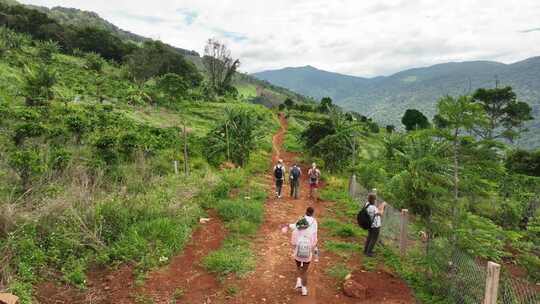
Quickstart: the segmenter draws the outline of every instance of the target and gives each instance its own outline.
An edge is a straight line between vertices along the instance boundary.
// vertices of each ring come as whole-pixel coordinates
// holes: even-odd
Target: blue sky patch
[[[189,25],[193,24],[199,15],[198,12],[188,9],[181,8],[176,10],[180,15],[182,15],[185,24],[189,26]]]

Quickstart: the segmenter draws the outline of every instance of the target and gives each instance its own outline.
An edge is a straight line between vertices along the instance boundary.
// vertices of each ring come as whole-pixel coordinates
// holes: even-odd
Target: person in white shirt
[[[378,206],[376,205],[377,197],[375,193],[369,193],[368,196],[368,202],[363,206],[367,206],[367,212],[371,220],[371,226],[368,230],[368,236],[364,248],[364,254],[369,257],[373,256],[373,250],[378,240],[379,235],[382,222],[381,217],[384,213],[384,209],[387,203],[383,202]]]
[[[318,262],[318,252],[317,243],[318,225],[316,220],[313,216],[315,211],[312,207],[308,207],[304,216],[294,224],[289,225],[292,230],[291,243],[293,247],[293,257],[294,257],[297,269],[297,279],[295,289],[300,289],[303,296],[308,296],[308,291],[307,287],[308,281],[308,274],[309,266],[312,261]]]

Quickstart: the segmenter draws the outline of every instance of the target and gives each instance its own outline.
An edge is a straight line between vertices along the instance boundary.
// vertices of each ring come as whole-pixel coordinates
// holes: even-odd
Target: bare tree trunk
[[[189,176],[189,169],[188,148],[188,144],[187,139],[188,141],[186,128],[185,121],[183,124],[184,142],[184,167],[185,175],[188,176]]]
[[[231,162],[230,153],[230,145],[228,129],[228,123],[225,123],[226,140],[227,150],[227,158],[228,162]]]
[[[459,141],[458,143],[459,128],[456,128],[454,134],[453,146],[454,162],[454,203],[452,207],[452,225],[454,229],[457,228],[458,203],[459,201],[459,157]],[[454,233],[452,237],[453,244],[457,243],[457,235]]]

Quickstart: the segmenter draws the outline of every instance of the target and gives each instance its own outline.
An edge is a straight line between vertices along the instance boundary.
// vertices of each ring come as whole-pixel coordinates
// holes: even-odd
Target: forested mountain
[[[517,94],[519,99],[529,103],[533,109],[533,114],[536,119],[528,124],[531,131],[519,141],[519,144],[528,147],[540,147],[540,123],[538,119],[540,115],[540,57],[534,57],[511,64],[506,64],[490,61],[456,62],[441,64],[423,68],[417,68],[404,71],[389,76],[370,78],[357,77],[322,71],[310,66],[260,72],[252,75],[272,83],[318,99],[329,95],[338,104],[347,109],[358,111],[384,124],[391,124],[400,125],[399,121],[406,109],[411,108],[419,109],[431,118],[435,112],[436,101],[446,94],[455,95],[465,94],[481,87],[494,87],[497,81],[500,86],[512,86]]]
[[[63,25],[68,25],[80,27],[93,27],[109,31],[124,40],[128,40],[136,43],[140,43],[151,40],[150,38],[144,37],[122,29],[102,18],[98,14],[94,12],[85,11],[74,8],[69,8],[57,6],[50,9],[46,7],[30,5],[25,5],[26,7],[33,8],[46,14]],[[200,57],[196,51],[184,49],[177,47],[173,47],[182,54],[189,57],[193,56],[196,57]],[[11,5],[15,5],[20,4],[14,0],[0,0],[0,3],[3,3]]]

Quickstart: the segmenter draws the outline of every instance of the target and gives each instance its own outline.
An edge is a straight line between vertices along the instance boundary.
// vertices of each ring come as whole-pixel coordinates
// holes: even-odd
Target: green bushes
[[[237,108],[227,109],[225,119],[221,122],[209,133],[205,139],[206,144],[204,152],[209,162],[216,165],[226,161],[232,162],[237,165],[244,167],[250,158],[251,152],[257,148],[258,142],[268,128],[263,125],[271,125],[271,121],[262,111],[258,111],[253,108],[242,107],[244,108]]]
[[[60,270],[63,281],[82,288],[86,285],[85,273],[89,264],[95,263],[108,265],[131,261],[136,263],[139,271],[143,271],[161,264],[181,249],[189,239],[193,228],[202,214],[202,210],[194,201],[186,200],[181,193],[177,193],[176,189],[186,183],[182,180],[172,178],[164,180],[159,180],[153,185],[149,185],[148,190],[126,200],[115,198],[111,200],[104,200],[95,205],[73,206],[60,212],[41,217],[37,222],[24,225],[10,234],[0,251],[17,253],[9,263],[11,269],[17,276],[17,280],[10,285],[10,289],[17,290],[35,283],[39,280],[39,274],[50,268]],[[196,185],[203,187],[200,180],[195,180],[190,183],[191,190]]]
[[[203,259],[203,263],[208,270],[219,274],[223,276],[234,273],[242,276],[255,268],[255,257],[249,248],[250,244],[245,240],[234,238],[228,238],[225,242],[222,248],[211,253]]]
[[[259,202],[250,200],[242,199],[238,200],[223,200],[219,201],[216,207],[217,211],[221,218],[228,222],[242,220],[256,224],[262,223],[263,207]]]

